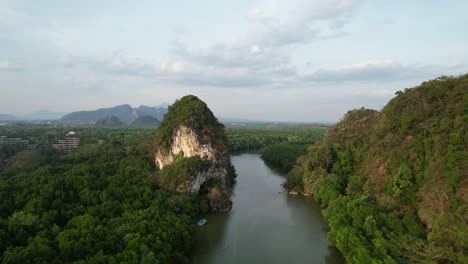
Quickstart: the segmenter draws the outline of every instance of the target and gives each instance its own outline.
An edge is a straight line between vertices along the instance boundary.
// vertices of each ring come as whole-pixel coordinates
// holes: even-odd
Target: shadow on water
[[[320,248],[325,251],[328,251],[328,255],[325,256],[325,263],[330,264],[340,263],[344,263],[344,260],[337,248],[328,246],[326,238],[326,234],[329,230],[328,226],[325,220],[322,215],[320,204],[317,202],[310,196],[287,195],[286,201],[288,206],[291,210],[293,214],[302,214],[306,216],[306,217],[295,219],[298,221],[298,225],[303,226],[313,225],[317,229],[315,233],[309,236],[319,243],[315,246]]]
[[[231,157],[238,174],[237,182],[234,188],[232,211],[225,213],[209,214],[203,217],[208,218],[208,223],[202,227],[196,227],[194,249],[191,262],[195,264],[220,263],[324,263],[332,264],[344,262],[339,253],[327,246],[326,237],[327,226],[321,215],[320,206],[309,197],[291,196],[285,193],[281,185],[286,178],[278,174],[266,166],[258,154],[242,154]]]
[[[226,226],[228,225],[230,218],[229,216],[230,212],[225,213],[209,214],[200,217],[208,219],[208,224],[202,227],[195,227],[195,246],[192,253],[192,259],[193,263],[209,263],[207,261],[214,252],[218,251],[222,244],[226,231]]]

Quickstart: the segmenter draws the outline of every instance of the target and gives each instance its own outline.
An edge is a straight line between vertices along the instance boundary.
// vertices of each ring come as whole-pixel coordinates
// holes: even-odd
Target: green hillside
[[[119,118],[113,115],[108,115],[108,116],[98,119],[95,124],[97,126],[103,126],[112,127],[121,126],[125,125]]]
[[[342,252],[348,263],[404,263],[409,260],[427,263],[467,263],[468,244],[468,178],[467,139],[468,123],[468,74],[457,77],[443,77],[423,83],[417,87],[400,92],[380,111],[361,109],[349,111],[338,124],[328,130],[323,143],[311,146],[307,155],[303,156],[288,177],[286,186],[301,193],[312,193],[322,204],[325,216],[331,229],[328,235],[329,242]]]
[[[145,126],[153,127],[161,123],[160,122],[158,119],[157,119],[149,115],[145,115],[139,117],[133,121],[131,125],[134,126],[144,127]]]

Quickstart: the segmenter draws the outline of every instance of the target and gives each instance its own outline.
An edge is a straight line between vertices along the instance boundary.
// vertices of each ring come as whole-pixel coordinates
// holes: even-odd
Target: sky
[[[424,81],[443,75],[458,75],[468,72],[468,0],[415,0],[411,1],[393,0],[244,0],[229,1],[211,0],[184,1],[180,0],[162,1],[83,0],[77,1],[49,0],[34,1],[22,0],[0,0],[0,114],[24,114],[40,110],[68,112],[114,106],[122,104],[155,106],[165,102],[169,103],[189,93],[203,99],[218,117],[279,121],[337,121],[349,110],[362,107],[380,110],[394,95],[396,91],[415,86]]]

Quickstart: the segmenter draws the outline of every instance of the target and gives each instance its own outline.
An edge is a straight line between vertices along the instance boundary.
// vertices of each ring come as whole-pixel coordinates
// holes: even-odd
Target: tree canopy
[[[325,216],[330,226],[329,243],[338,247],[349,263],[401,263],[407,260],[434,262],[467,263],[468,206],[466,192],[468,184],[467,172],[468,90],[468,74],[456,77],[443,77],[423,83],[417,87],[401,91],[380,111],[361,109],[349,111],[340,122],[327,131],[324,141],[311,147],[308,154],[299,159],[299,163],[288,176],[287,186],[300,192],[312,193],[316,199],[322,202]]]
[[[173,136],[176,130],[182,125],[186,126],[196,131],[198,135],[200,135],[199,139],[203,144],[206,139],[216,140],[221,140],[220,144],[227,144],[224,132],[224,125],[220,123],[205,103],[195,96],[191,95],[187,95],[178,100],[176,100],[174,104],[170,106],[159,127],[156,135],[155,142],[156,146],[161,147],[166,150],[172,145],[173,140]]]
[[[46,149],[40,149],[36,151],[23,151],[14,156],[0,172],[0,259],[2,263],[186,263],[188,254],[192,241],[192,217],[199,212],[199,203],[196,197],[185,195],[176,195],[160,190],[154,181],[150,140],[145,130],[118,130],[93,128],[77,130],[84,143],[79,152],[65,154]]]

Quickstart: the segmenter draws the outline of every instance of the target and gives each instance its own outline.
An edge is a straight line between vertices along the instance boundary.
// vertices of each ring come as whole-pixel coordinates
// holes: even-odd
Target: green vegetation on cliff
[[[202,144],[209,139],[213,140],[217,140],[221,139],[222,142],[215,142],[221,144],[226,144],[226,137],[224,133],[224,125],[220,123],[205,103],[193,95],[187,95],[178,100],[176,100],[174,104],[170,106],[160,126],[156,135],[155,142],[156,145],[162,147],[166,150],[172,145],[174,134],[180,126],[186,126],[196,131],[200,141]]]
[[[329,242],[342,252],[348,263],[404,263],[408,261],[431,263],[467,263],[468,243],[468,196],[467,132],[468,116],[468,74],[458,77],[443,77],[423,83],[417,87],[400,92],[380,111],[361,109],[348,112],[341,122],[328,130],[324,142],[311,147],[308,154],[299,159],[298,164],[288,176],[287,187],[303,193],[312,193],[322,204],[330,229],[328,236]]]
[[[158,183],[165,190],[183,193],[196,192],[208,200],[212,211],[228,210],[231,206],[230,197],[230,189],[234,183],[235,171],[230,161],[228,146],[224,125],[219,122],[205,103],[195,96],[189,95],[176,101],[169,109],[157,131],[155,140],[156,148],[155,158],[156,164],[160,169],[157,175]],[[203,184],[213,178],[218,179],[212,185],[203,187],[208,188],[208,193],[199,190]],[[190,153],[179,152],[180,149],[190,149]],[[179,138],[175,143],[174,137]],[[175,147],[175,154],[171,151]]]
[[[180,186],[184,186],[184,183],[191,180],[198,173],[205,170],[209,169],[211,165],[211,161],[203,160],[199,156],[189,157],[183,157],[180,152],[179,154],[175,156],[172,164],[165,166],[161,172],[160,172],[158,185],[167,190],[172,191],[186,192],[188,190],[176,190]]]

